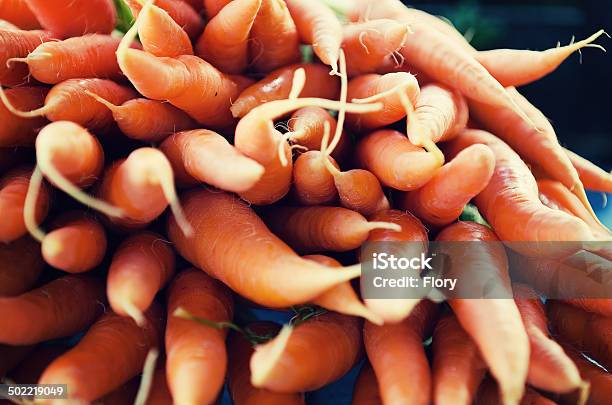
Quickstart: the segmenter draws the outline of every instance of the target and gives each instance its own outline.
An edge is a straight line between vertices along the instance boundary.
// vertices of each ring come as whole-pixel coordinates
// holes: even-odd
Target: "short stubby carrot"
[[[69,275],[54,280],[38,288],[14,297],[0,297],[0,343],[15,345],[23,345],[36,343],[52,339],[69,336],[83,330],[95,321],[104,308],[102,304],[104,297],[103,284],[98,280],[89,276],[77,275]]]
[[[595,191],[599,191],[608,193],[612,193],[612,173],[607,172],[581,156],[571,151],[564,149],[565,152],[569,157],[572,164],[576,169],[580,179],[586,189]]]
[[[71,273],[80,273],[88,271],[99,265],[102,261],[106,252],[107,242],[106,235],[102,224],[86,212],[73,211],[64,213],[52,222],[53,230],[44,237],[41,247],[43,257],[47,263],[56,268]]]
[[[286,327],[273,339],[261,345],[256,346],[250,361],[251,383],[256,387],[269,389],[276,392],[293,393],[316,390],[338,379],[350,370],[363,354],[363,345],[361,337],[362,322],[357,318],[331,312],[327,312],[311,318],[293,327]]]
[[[81,36],[90,33],[95,33],[110,34],[115,27],[116,17],[116,11],[112,0],[72,0],[68,5],[62,0],[26,0],[27,4],[43,27],[61,38]]]
[[[381,405],[382,401],[379,390],[377,379],[373,369],[369,362],[366,362],[362,367],[355,382],[352,395],[352,405]]]
[[[28,79],[29,72],[27,66],[22,64],[6,64],[11,58],[24,58],[38,46],[42,43],[52,39],[52,34],[46,31],[38,30],[27,31],[22,30],[0,29],[0,84],[3,86],[14,86],[26,83]]]
[[[431,179],[422,187],[414,191],[402,194],[397,200],[398,206],[413,213],[425,223],[433,227],[442,227],[455,221],[461,214],[466,204],[485,188],[492,176],[495,165],[495,158],[492,151],[484,145],[474,145],[463,150],[448,163],[441,167]]]
[[[133,235],[124,240],[115,252],[112,258],[107,277],[107,292],[108,300],[114,312],[120,315],[130,316],[141,326],[144,322],[143,313],[150,307],[156,294],[166,283],[174,273],[175,267],[175,255],[168,243],[164,240],[162,236],[152,232],[142,232]]]
[[[421,187],[432,179],[441,165],[434,153],[428,152],[424,149],[411,143],[404,133],[393,130],[385,129],[373,132],[362,138],[357,145],[357,158],[361,166],[370,171],[377,177],[383,185],[402,191],[411,191]]]
[[[160,149],[168,158],[173,168],[177,183],[181,185],[193,184],[195,182],[203,182],[227,191],[241,193],[253,188],[264,174],[264,168],[257,162],[243,155],[238,151],[222,136],[212,131],[204,129],[191,130],[193,131],[178,132],[168,138],[160,145]],[[233,169],[228,173],[228,167]]]
[[[454,315],[447,313],[436,325],[433,336],[432,350],[433,354],[432,369],[433,391],[433,403],[438,404],[450,404],[467,405],[472,404],[479,386],[486,373],[486,365],[483,360],[476,345],[469,335],[464,331]]]
[[[328,159],[330,165],[337,166],[337,163],[330,157],[317,150],[311,150],[299,155],[294,163],[293,172],[293,196],[301,205],[320,205],[332,203],[338,198],[338,192],[335,185],[333,176],[326,166],[325,159]]]
[[[316,64],[296,64],[280,68],[270,73],[261,80],[250,86],[241,92],[238,98],[234,100],[230,108],[234,117],[242,117],[257,106],[270,101],[284,99],[288,98],[292,87],[294,74],[297,69],[304,68],[306,79],[303,89],[300,93],[300,97],[316,97],[326,99],[336,99],[339,93],[340,83],[338,77],[329,75],[327,69],[324,65]]]
[[[120,316],[110,311],[104,314],[87,332],[75,347],[59,357],[48,366],[38,381],[39,384],[65,384],[71,387],[67,397],[76,401],[91,402],[119,387],[141,372],[148,350],[156,347],[160,344],[163,321],[163,317],[160,307],[156,305],[147,311],[145,325],[141,328],[132,319]],[[93,378],[83,378],[82,375],[89,375]]]
[[[319,150],[323,139],[325,123],[327,122],[330,127],[330,133],[334,134],[336,131],[337,120],[324,108],[311,106],[298,109],[295,111],[287,122],[288,133],[283,134],[291,144],[306,148],[308,150]],[[349,135],[344,129],[334,150],[330,152],[332,157],[340,160],[345,157],[350,143],[348,139]]]
[[[367,356],[374,370],[379,386],[380,394],[383,403],[393,404],[400,403],[425,405],[431,403],[431,371],[422,342],[430,336],[436,319],[438,310],[436,305],[429,301],[422,301],[413,311],[409,317],[400,323],[377,326],[367,322],[364,327],[363,336]]]
[[[26,63],[32,77],[41,82],[51,84],[56,84],[69,79],[99,78],[106,79],[121,79],[120,70],[114,55],[120,40],[109,35],[93,34],[80,37],[71,38],[61,41],[54,41],[42,43],[26,56],[22,58],[11,58],[7,63],[13,64],[22,62]]]
[[[165,346],[167,355],[166,370],[168,385],[174,401],[178,403],[206,404],[214,402],[223,384],[227,365],[227,357],[225,343],[226,329],[217,329],[175,316],[175,312],[182,309],[192,315],[213,322],[230,322],[233,315],[233,304],[230,291],[220,282],[211,278],[200,270],[189,269],[179,273],[170,286],[168,294],[168,321],[165,337]]]
[[[414,118],[419,121],[419,127],[425,133],[424,135],[436,143],[443,141],[450,140],[466,127],[469,114],[468,105],[464,97],[458,92],[439,84],[432,83],[421,87],[420,94],[415,105]],[[420,77],[417,77],[421,83]]]
[[[204,59],[220,70],[226,73],[237,74],[244,72],[248,66],[248,41],[251,28],[261,5],[262,0],[237,0],[231,2],[218,13],[215,17],[210,20],[196,45],[196,54]]]
[[[165,11],[176,23],[180,27],[185,31],[192,40],[196,39],[202,32],[204,25],[202,18],[194,8],[193,5],[188,2],[181,0],[155,0],[155,6]],[[144,0],[127,0],[127,3],[134,14],[134,17],[138,17],[140,10],[143,8]]]
[[[6,297],[19,295],[27,291],[35,284],[43,270],[44,264],[40,251],[40,246],[36,241],[29,237],[25,236],[8,244],[0,243],[0,263],[4,263],[0,269],[0,297]]]
[[[4,243],[14,241],[27,233],[26,224],[24,218],[24,209],[26,202],[26,198],[32,175],[32,168],[22,166],[13,169],[4,174],[0,179],[0,212],[2,212],[3,219],[0,223],[0,241]],[[38,223],[42,221],[46,216],[50,205],[50,192],[48,188],[44,186],[40,190],[37,198],[34,202],[34,213],[33,215]]]
[[[259,304],[276,308],[305,303],[332,287],[360,275],[360,269],[356,267],[343,268],[332,271],[327,267],[301,258],[266,227],[264,223],[247,204],[227,193],[209,190],[198,190],[184,194],[181,199],[187,219],[198,232],[189,239],[180,231],[174,218],[168,222],[168,235],[180,254],[192,263],[223,282],[241,295]]]
[[[4,105],[0,105],[0,121],[4,123],[0,129],[0,147],[29,146],[33,145],[38,131],[47,121],[44,117],[28,118],[16,117],[10,111],[6,109]],[[43,106],[48,90],[42,87],[16,87],[5,91],[6,96],[12,105],[19,109],[28,110],[36,109]]]
[[[264,214],[264,218],[272,231],[299,252],[306,253],[326,251],[348,251],[358,248],[367,239],[370,232],[376,229],[389,229],[397,231],[402,230],[400,225],[390,223],[367,220],[360,214],[347,208],[326,206],[314,206],[310,207],[277,207]]]
[[[253,344],[248,338],[241,334],[233,331],[228,338],[228,387],[232,401],[237,404],[250,405],[264,404],[273,405],[305,405],[304,395],[301,393],[284,393],[276,392],[262,388],[256,388],[251,383],[251,372],[249,366],[250,359],[254,351]],[[246,325],[245,330],[254,335],[259,336],[269,336],[277,333],[280,329],[280,325],[267,321],[257,321]]]
[[[26,0],[2,0],[0,3],[0,18],[10,22],[23,30],[29,30],[41,28],[40,24],[37,19],[28,6]]]

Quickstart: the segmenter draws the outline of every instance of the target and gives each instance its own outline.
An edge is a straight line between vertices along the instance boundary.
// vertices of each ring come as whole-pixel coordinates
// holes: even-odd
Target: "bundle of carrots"
[[[595,216],[584,189],[612,193],[612,175],[561,146],[546,116],[515,89],[551,73],[574,52],[597,45],[603,30],[586,39],[543,51],[476,50],[448,22],[393,0],[119,0],[0,0],[0,378],[9,383],[67,384],[70,403],[215,404],[225,384],[235,404],[304,404],[306,393],[328,385],[363,363],[354,391],[353,404],[430,404],[609,403],[612,393],[612,301],[609,289],[596,298],[543,300],[541,287],[577,260],[586,261],[603,280],[609,279],[612,234]],[[361,297],[355,287],[361,272],[357,250],[370,241],[408,243],[425,253],[430,242],[503,242],[462,258],[490,270],[491,276],[513,291],[515,299],[450,299],[445,303],[426,300]],[[252,320],[252,307],[294,311],[288,325]],[[568,242],[599,242],[600,248],[587,252]],[[524,242],[559,242],[563,248],[541,249]]]

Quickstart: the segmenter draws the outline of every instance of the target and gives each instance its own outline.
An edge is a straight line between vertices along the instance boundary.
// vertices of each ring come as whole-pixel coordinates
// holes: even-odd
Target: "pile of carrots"
[[[304,404],[305,394],[335,382],[356,366],[362,367],[353,391],[352,404],[605,404],[612,394],[612,301],[609,287],[599,297],[545,300],[542,293],[555,274],[582,261],[609,279],[612,233],[596,217],[584,190],[612,193],[612,175],[561,146],[547,117],[515,89],[552,73],[568,56],[592,46],[607,35],[603,30],[586,39],[543,51],[475,49],[446,21],[393,0],[69,0],[0,0],[0,378],[11,383],[67,384],[69,400],[42,402],[116,404],[208,404],[217,402],[225,385],[234,404]],[[487,268],[516,298],[428,300],[360,297],[359,247],[375,241],[406,242],[427,253],[429,241],[503,241],[462,259]],[[253,319],[253,308],[293,311],[287,325]],[[560,248],[542,250],[516,242],[560,242]],[[592,252],[565,242],[600,242]]]

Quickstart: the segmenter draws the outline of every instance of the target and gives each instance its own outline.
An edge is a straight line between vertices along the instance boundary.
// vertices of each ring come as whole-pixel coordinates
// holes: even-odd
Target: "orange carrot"
[[[207,25],[196,45],[196,54],[201,57],[225,73],[239,74],[246,70],[248,63],[248,40],[250,31],[263,0],[237,0],[231,2],[218,13]]]
[[[401,323],[390,325],[376,326],[366,321],[363,333],[366,352],[375,374],[379,385],[380,394],[383,403],[427,404],[431,402],[431,374],[428,362],[422,342],[431,335],[431,330],[437,316],[437,306],[429,301],[422,301],[413,311],[409,317]]]
[[[15,240],[26,234],[27,230],[24,218],[24,208],[32,171],[31,167],[19,167],[9,171],[0,178],[0,212],[2,212],[3,219],[0,223],[0,242],[10,242]],[[42,221],[46,216],[50,205],[50,193],[47,188],[42,186],[38,194],[38,198],[34,199],[33,215],[38,223]]]
[[[295,23],[301,42],[312,45],[314,52],[323,63],[331,67],[331,73],[337,73],[337,62],[342,41],[342,27],[340,22],[332,10],[322,3],[303,0],[286,0],[286,4]]]
[[[559,67],[570,55],[587,47],[592,47],[606,50],[599,45],[592,43],[603,35],[607,35],[604,30],[600,30],[585,40],[573,42],[566,46],[559,46],[543,51],[538,51],[507,49],[498,49],[478,52],[476,58],[491,74],[498,81],[505,87],[510,86],[522,86],[533,82],[551,73]]]
[[[156,294],[166,283],[174,273],[175,262],[175,256],[168,244],[160,235],[150,232],[142,232],[134,235],[126,239],[119,247],[112,258],[107,279],[107,293],[109,302],[114,312],[120,315],[132,317],[139,325],[143,325],[144,321],[143,313],[149,308]]]
[[[0,133],[0,146],[4,147],[17,146],[29,146],[33,145],[38,131],[47,121],[44,117],[26,118],[16,117],[2,105],[0,105],[0,119],[3,123]],[[40,87],[19,87],[6,90],[6,96],[12,105],[20,109],[36,109],[42,107],[47,93],[47,89]]]
[[[38,30],[26,31],[24,30],[0,29],[0,84],[3,86],[15,86],[28,82],[28,71],[27,66],[20,64],[6,64],[11,58],[24,58],[38,46],[42,43],[51,40],[52,36],[49,32]]]
[[[608,317],[612,317],[612,303],[609,299],[601,298],[576,298],[564,301],[579,308],[585,311],[594,313]]]
[[[40,252],[40,247],[38,243],[29,237],[24,237],[9,244],[0,243],[0,263],[4,263],[0,269],[0,297],[15,296],[23,293],[29,290],[35,284],[43,270],[44,264]]]
[[[51,339],[73,335],[89,326],[103,310],[102,302],[104,293],[101,283],[97,280],[91,277],[76,275],[69,275],[52,281],[38,288],[15,297],[0,297],[0,342],[15,345],[31,344]]]
[[[425,132],[425,136],[437,143],[443,141],[450,140],[466,127],[469,115],[467,102],[461,94],[438,84],[430,84],[421,88],[421,91],[415,106],[414,117],[420,124],[421,130]]]
[[[588,405],[604,405],[608,403],[612,393],[612,375],[608,372],[585,357],[570,346],[564,345],[563,347],[568,355],[574,362],[578,368],[583,379],[590,384],[589,396],[586,403]],[[559,403],[563,405],[577,404],[580,400],[580,397],[575,395],[568,395],[560,398]]]
[[[308,319],[295,327],[287,326],[273,339],[261,345],[256,346],[250,361],[251,383],[256,387],[284,393],[294,393],[318,389],[338,379],[350,370],[362,355],[361,321],[357,318],[331,312],[327,312]]]
[[[586,159],[578,155],[571,151],[564,149],[564,151],[568,156],[572,164],[576,169],[581,181],[586,189],[603,192],[612,193],[612,174],[609,173],[598,167]]]
[[[310,151],[314,150],[319,151],[323,139],[325,122],[329,123],[331,134],[336,132],[337,123],[335,118],[326,110],[320,107],[305,107],[295,111],[287,123],[288,132],[284,134],[285,138],[292,144],[305,148]],[[335,149],[329,153],[333,158],[340,159],[345,155],[349,146],[348,138],[349,136],[344,129],[342,133]]]
[[[337,164],[333,158],[325,155],[319,151],[315,150],[310,150],[298,156],[294,163],[293,172],[293,194],[298,202],[303,205],[319,205],[331,203],[337,199],[338,193],[334,182],[334,178],[326,166],[325,161],[337,168]]]
[[[353,390],[352,405],[381,405],[382,401],[380,395],[378,384],[374,371],[369,363],[365,363],[361,369],[354,386]]]
[[[228,340],[228,384],[230,395],[234,403],[238,404],[249,405],[265,404],[270,405],[304,405],[305,402],[303,393],[283,393],[271,391],[263,388],[256,388],[251,383],[251,373],[249,367],[249,361],[254,351],[252,342],[247,339],[243,334],[232,332]],[[280,326],[274,323],[265,321],[260,321],[248,324],[245,328],[248,332],[258,336],[267,336],[272,334],[276,334],[279,330]]]
[[[72,388],[67,393],[69,399],[77,401],[91,402],[114,390],[138,374],[142,369],[148,350],[158,346],[163,323],[160,307],[156,305],[150,308],[146,315],[147,322],[142,329],[132,319],[123,317],[111,312],[104,314],[88,331],[75,347],[59,357],[50,364],[39,379],[38,384],[66,384]],[[92,377],[83,379],[83,375]]]
[[[188,34],[189,38],[194,39],[200,35],[204,26],[204,22],[192,5],[180,0],[155,0],[155,4],[156,8],[161,9],[171,17],[176,23],[180,27]],[[127,0],[127,3],[133,13],[134,17],[138,17],[145,1],[143,0]],[[151,34],[155,35],[157,34],[151,31]],[[170,40],[176,40],[173,38],[167,38]]]
[[[26,0],[27,4],[43,27],[62,38],[80,36],[89,33],[97,33],[108,34],[114,29],[116,20],[116,13],[114,5],[111,0],[72,0],[68,5],[62,0]]]
[[[219,330],[205,325],[200,325],[193,321],[175,316],[181,309],[192,315],[214,322],[230,322],[233,315],[233,306],[231,294],[222,283],[211,278],[197,269],[190,269],[180,273],[170,285],[168,299],[168,322],[165,339],[167,357],[166,368],[169,388],[176,403],[188,403],[197,404],[213,403],[223,385],[227,362],[227,357],[225,343],[226,329]]]
[[[176,133],[165,140],[160,147],[171,162],[178,184],[192,184],[199,181],[212,185],[221,189],[237,193],[244,192],[252,188],[264,174],[264,169],[259,163],[244,156],[231,145],[220,135],[210,130],[201,129]],[[231,173],[228,173],[228,167],[232,168]]]
[[[505,250],[493,232],[485,226],[472,222],[460,222],[447,227],[437,236],[436,241],[463,242],[471,241],[478,244],[478,248],[466,247],[460,266],[465,269],[491,268],[494,282],[500,288],[496,294],[500,294],[484,301],[469,299],[451,299],[449,302],[462,327],[477,345],[492,374],[501,386],[503,404],[516,404],[522,397],[529,364],[529,340],[515,302],[510,298],[503,298],[505,290],[510,288],[508,272],[508,264]],[[456,267],[451,272],[463,271]]]
[[[10,22],[21,29],[28,30],[37,29],[41,27],[37,19],[28,6],[26,0],[0,0],[0,18]]]
[[[345,268],[331,271],[326,267],[300,258],[282,241],[271,233],[254,211],[234,196],[221,192],[206,190],[198,190],[186,194],[182,197],[186,218],[199,231],[191,238],[187,238],[180,232],[175,219],[171,217],[168,226],[168,234],[179,253],[189,261],[223,282],[239,294],[257,303],[272,307],[284,307],[307,302],[332,287],[353,278],[361,272],[358,268]],[[259,268],[258,272],[252,272],[253,268]]]
[[[402,194],[397,202],[398,206],[415,214],[425,223],[434,227],[442,227],[455,221],[460,215],[468,202],[485,188],[492,176],[495,165],[495,157],[489,148],[483,145],[474,145],[463,150],[454,158],[446,164],[422,187],[414,191]]]
[[[433,401],[437,404],[462,404],[467,405],[472,404],[478,388],[486,373],[486,366],[479,352],[478,348],[453,315],[448,314],[437,322],[433,336],[433,358],[432,369],[433,391]]]
[[[209,20],[215,17],[220,11],[223,8],[233,0],[203,0],[203,3],[201,0],[197,0],[203,4],[204,11]],[[196,0],[194,0],[187,0],[192,2]]]
[[[498,390],[498,385],[491,378],[487,378],[482,384],[479,389],[474,404],[477,405],[487,405],[500,403],[500,398]],[[526,387],[524,395],[520,400],[520,405],[555,405],[555,402],[545,397],[535,390],[529,387]]]

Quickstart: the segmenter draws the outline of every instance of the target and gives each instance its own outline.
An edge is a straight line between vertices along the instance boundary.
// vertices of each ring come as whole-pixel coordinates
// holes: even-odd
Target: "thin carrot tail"
[[[175,188],[172,172],[170,171],[170,176],[163,176],[160,179],[160,185],[176,221],[177,224],[187,238],[194,236],[194,230],[190,223],[187,219],[181,206]]]
[[[145,405],[147,401],[152,385],[155,370],[155,366],[159,353],[159,351],[155,348],[151,348],[148,353],[145,360],[141,379],[139,388],[133,405]]]
[[[601,45],[592,43],[604,35],[611,37],[604,29],[601,29],[589,37],[585,39],[557,49],[561,49],[563,48],[567,50],[569,54],[579,51],[583,48],[587,47],[600,49],[604,52],[607,52],[605,48]]]
[[[13,106],[11,102],[6,95],[4,89],[0,85],[0,99],[6,108],[8,110],[14,115],[24,118],[29,118],[38,117],[46,114],[50,109],[49,104],[45,105],[37,109],[29,111],[23,111],[19,110]]]
[[[117,59],[121,65],[121,61],[124,57],[126,52],[134,41],[138,33],[138,26],[141,20],[141,16],[148,12],[156,0],[147,0],[144,4],[140,11],[138,16],[135,20],[133,24],[124,35],[119,44],[116,51]]]
[[[369,231],[379,229],[385,229],[394,231],[399,232],[402,230],[402,227],[398,224],[390,222],[376,221],[368,221],[367,226]]]
[[[571,192],[576,195],[583,204],[589,213],[598,224],[605,229],[607,229],[606,225],[602,223],[594,211],[589,201],[584,187],[582,183],[578,180],[574,187],[572,188]]]
[[[46,233],[39,227],[36,218],[36,207],[40,189],[42,185],[43,175],[38,165],[37,164],[31,176],[25,200],[23,212],[25,226],[29,233],[37,240],[42,243],[43,239],[46,237]]]
[[[587,402],[589,398],[590,392],[590,385],[589,381],[587,381],[583,380],[580,385],[579,390],[579,397],[577,403],[577,405],[585,405]]]
[[[119,106],[116,105],[96,94],[88,90],[84,90],[85,93],[108,108],[112,112],[114,112]]]
[[[11,58],[7,59],[6,64],[6,66],[10,68],[11,63],[23,63],[28,64],[30,61],[35,60],[42,60],[50,58],[53,56],[51,53],[45,52],[32,52],[27,56],[23,58]]]
[[[123,304],[122,302],[122,307],[125,312],[129,316],[135,321],[138,326],[142,327],[146,324],[146,320],[141,310],[136,307],[135,305],[130,302],[124,302]]]
[[[328,121],[324,121],[323,126],[324,124],[324,131],[321,143],[321,157],[323,160],[324,165],[329,172],[334,178],[342,173],[331,163],[329,157],[329,152],[330,148],[328,148],[328,142],[330,134],[330,125]]]
[[[305,85],[306,77],[304,68],[299,68],[295,70],[293,77],[292,84],[288,98],[292,100],[298,98],[303,89]],[[288,165],[288,160],[285,151],[285,143],[289,141],[290,135],[285,134],[279,141],[278,150],[279,161],[280,161],[282,166],[284,167]]]
[[[339,54],[339,66],[340,70],[339,75],[341,79],[340,106],[338,113],[337,123],[335,132],[331,142],[327,149],[327,154],[330,155],[339,144],[342,134],[345,120],[348,94],[348,80],[345,55],[343,50],[341,48]]]
[[[256,358],[256,354],[251,357],[251,382],[253,386],[260,387],[266,382],[270,374],[282,356],[294,329],[291,325],[285,325],[274,339],[266,343],[264,347],[267,353],[267,361],[252,361]],[[257,354],[258,347],[255,348]]]

